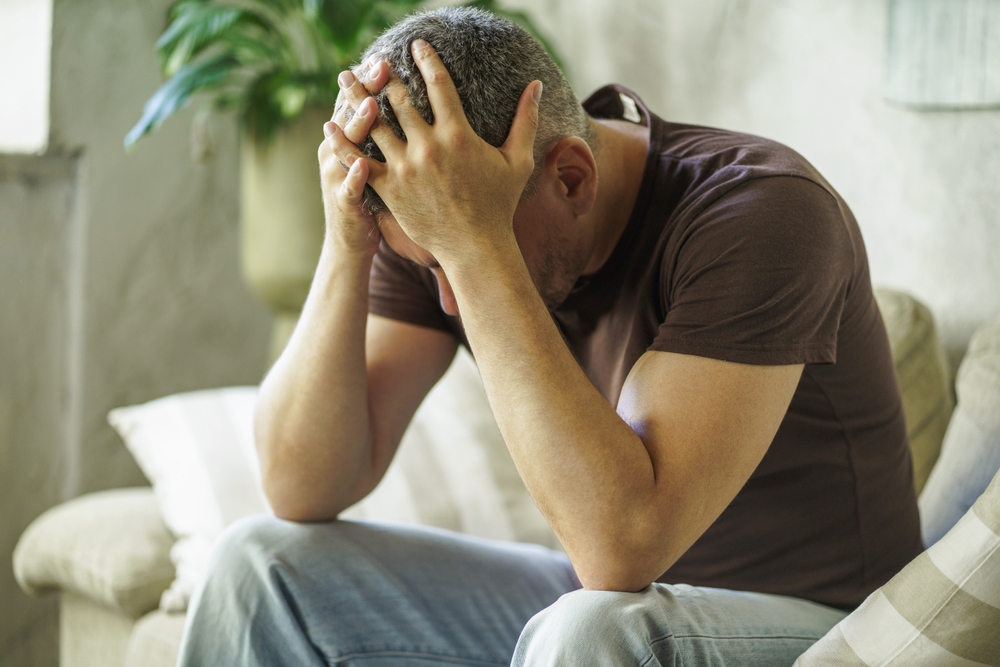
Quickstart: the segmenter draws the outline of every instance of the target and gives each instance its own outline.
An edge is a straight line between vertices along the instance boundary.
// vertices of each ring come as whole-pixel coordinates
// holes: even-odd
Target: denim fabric
[[[688,665],[700,667],[745,666],[790,667],[797,658],[845,616],[845,612],[807,601],[788,597],[682,585],[654,584],[641,592],[631,593],[581,590],[564,595],[558,602],[535,616],[523,631],[517,646],[512,664],[519,667],[543,667],[571,665],[618,666]]]
[[[654,585],[640,593],[583,592],[565,555],[541,547],[484,540],[428,528],[344,521],[320,524],[295,524],[267,516],[239,521],[225,532],[213,553],[208,579],[192,600],[178,665],[182,667],[233,665],[374,667],[486,666],[527,665],[787,665],[842,617],[841,612],[792,598],[681,586]]]

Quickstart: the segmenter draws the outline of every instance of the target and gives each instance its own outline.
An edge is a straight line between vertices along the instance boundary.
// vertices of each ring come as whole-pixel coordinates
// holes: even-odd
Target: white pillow
[[[1000,319],[980,327],[973,336],[957,374],[956,385],[958,403],[947,429],[941,453],[919,498],[920,517],[925,544],[932,545],[964,515],[987,486],[1000,467]]]
[[[531,542],[558,549],[558,542],[528,494],[510,458],[491,413],[477,368],[468,353],[461,349],[453,365],[419,408],[382,483],[365,499],[342,513],[341,517],[431,525],[488,538]],[[161,598],[161,609],[181,612],[204,573],[208,555],[220,531],[241,517],[270,511],[261,487],[259,467],[252,431],[252,416],[257,387],[235,387],[177,394],[143,404],[112,410],[108,418],[152,484],[164,521],[178,539],[171,552],[177,578]]]
[[[915,559],[798,659],[793,667],[970,667],[978,665],[1000,665],[1000,476],[999,472],[969,511],[941,540]]]
[[[262,490],[252,430],[252,415],[257,393],[257,387],[235,387],[173,395],[144,404],[111,410],[107,420],[119,433],[138,464],[152,484],[159,508],[170,531],[178,538],[170,552],[177,577],[161,598],[160,607],[167,611],[182,611],[203,572],[214,540],[227,525],[240,518],[270,511]]]

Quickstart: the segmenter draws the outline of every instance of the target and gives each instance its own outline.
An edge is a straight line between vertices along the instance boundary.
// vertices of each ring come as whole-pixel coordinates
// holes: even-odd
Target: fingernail
[[[543,85],[541,81],[539,81],[537,86],[534,89],[532,94],[533,100],[537,103],[539,102],[542,94]]]
[[[423,39],[416,39],[412,44],[413,50],[418,53],[422,55],[430,46],[428,42]]]
[[[380,65],[381,61],[377,61],[369,67],[367,74],[367,80],[371,81],[375,79],[380,71]]]
[[[354,75],[349,71],[344,71],[339,74],[338,79],[339,86],[343,89],[351,86],[354,82]]]
[[[331,126],[333,125],[333,121],[329,121],[323,124],[323,129],[325,137],[329,138],[333,133]]]
[[[366,117],[369,112],[369,105],[366,98],[359,106],[357,111],[357,115],[362,118]]]
[[[357,173],[360,169],[359,165],[361,161],[361,158],[357,158],[352,164],[349,170],[349,175],[353,175]]]

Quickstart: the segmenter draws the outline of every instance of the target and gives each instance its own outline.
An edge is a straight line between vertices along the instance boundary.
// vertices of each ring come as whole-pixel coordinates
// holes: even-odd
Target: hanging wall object
[[[953,109],[1000,108],[1000,0],[889,0],[888,32],[886,60],[885,98],[891,102],[922,109]]]

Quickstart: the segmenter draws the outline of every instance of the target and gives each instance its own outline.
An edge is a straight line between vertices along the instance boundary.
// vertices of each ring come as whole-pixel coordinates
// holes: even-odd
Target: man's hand
[[[400,140],[388,127],[376,126],[370,134],[386,158],[386,164],[376,167],[369,160],[370,174],[367,179],[386,203],[401,228],[412,241],[444,263],[451,257],[472,258],[476,250],[514,241],[512,223],[515,210],[534,166],[533,149],[542,84],[534,80],[523,92],[506,142],[497,149],[480,138],[469,124],[453,81],[437,53],[422,39],[410,45],[415,62],[425,81],[434,117],[433,125],[427,124],[409,102],[405,88],[397,82],[390,82],[387,97],[408,140]],[[374,103],[366,100],[358,110]]]
[[[363,206],[364,188],[374,166],[364,159],[357,147],[369,133],[378,118],[377,105],[370,95],[381,90],[388,78],[388,69],[384,62],[378,62],[368,68],[364,84],[352,72],[342,72],[339,81],[341,87],[333,118],[324,125],[325,139],[319,147],[320,170],[328,239],[350,252],[372,257],[377,249],[381,238],[376,221]]]

